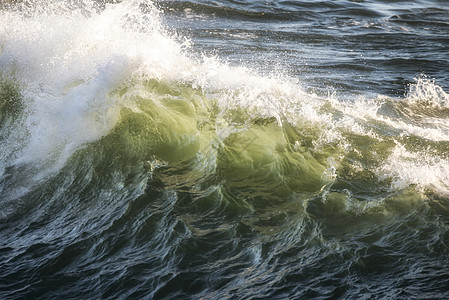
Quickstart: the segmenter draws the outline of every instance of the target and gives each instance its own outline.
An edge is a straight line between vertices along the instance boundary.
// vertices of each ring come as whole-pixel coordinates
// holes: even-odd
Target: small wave
[[[432,80],[426,77],[420,77],[416,79],[417,83],[410,85],[410,89],[406,100],[415,103],[425,105],[426,107],[431,106],[435,106],[439,108],[449,108],[449,94],[445,92],[442,88],[435,83],[435,80]]]

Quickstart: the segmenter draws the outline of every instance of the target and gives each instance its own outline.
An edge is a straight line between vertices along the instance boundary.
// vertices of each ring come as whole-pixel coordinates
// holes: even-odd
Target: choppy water
[[[445,299],[449,297],[449,94],[449,1],[163,1],[126,0],[109,3],[86,1],[2,1],[0,13],[0,299],[318,299],[338,298],[353,299]]]

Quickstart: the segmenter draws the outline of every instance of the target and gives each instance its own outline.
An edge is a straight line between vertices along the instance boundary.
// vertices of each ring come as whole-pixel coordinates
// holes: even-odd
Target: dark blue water
[[[246,64],[268,73],[277,68],[300,79],[306,87],[319,90],[333,90],[353,93],[368,92],[396,95],[403,95],[406,87],[416,77],[423,74],[436,79],[443,87],[447,87],[448,53],[448,1],[205,1],[161,1],[157,4],[167,13],[166,22],[183,37],[187,37],[193,41],[196,49],[217,55],[235,65]]]
[[[445,299],[449,298],[449,35],[449,1],[171,1],[13,1],[0,2],[0,299]]]

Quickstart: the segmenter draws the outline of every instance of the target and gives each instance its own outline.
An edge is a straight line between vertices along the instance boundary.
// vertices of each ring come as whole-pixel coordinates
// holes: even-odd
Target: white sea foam
[[[0,67],[4,75],[10,74],[19,80],[26,105],[27,119],[23,131],[27,132],[29,140],[17,162],[22,163],[59,158],[62,164],[81,144],[95,140],[106,134],[114,125],[118,118],[117,104],[118,100],[110,94],[143,67],[152,77],[163,77],[166,70],[178,62],[173,57],[179,57],[179,45],[170,39],[163,36],[156,10],[149,10],[148,14],[143,14],[137,1],[125,1],[120,4],[107,6],[100,14],[93,9],[93,2],[86,1],[80,2],[83,9],[67,10],[61,3],[70,5],[71,1],[45,3],[45,10],[39,10],[39,4],[31,3],[32,14],[25,10],[0,12],[0,42],[1,48]]]
[[[398,190],[404,189],[411,185],[415,185],[420,191],[424,192],[430,190],[442,195],[449,196],[449,159],[430,153],[411,152],[406,149],[402,145],[398,144],[395,148],[393,152],[383,166],[376,171],[381,179],[392,178],[391,189]]]
[[[449,107],[449,94],[445,92],[442,88],[435,83],[435,80],[430,79],[424,76],[416,78],[416,83],[411,85],[407,97],[407,101],[412,102],[433,106],[442,107],[440,108],[446,107],[445,108]]]

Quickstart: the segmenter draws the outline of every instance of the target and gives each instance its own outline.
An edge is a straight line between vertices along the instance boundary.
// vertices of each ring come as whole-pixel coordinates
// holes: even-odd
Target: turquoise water
[[[364,1],[252,1],[160,1],[156,2],[127,0],[111,3],[84,1],[14,1],[1,4],[0,23],[0,298],[5,299],[199,299],[289,299],[448,298],[449,164],[448,27],[448,11],[444,1]]]

